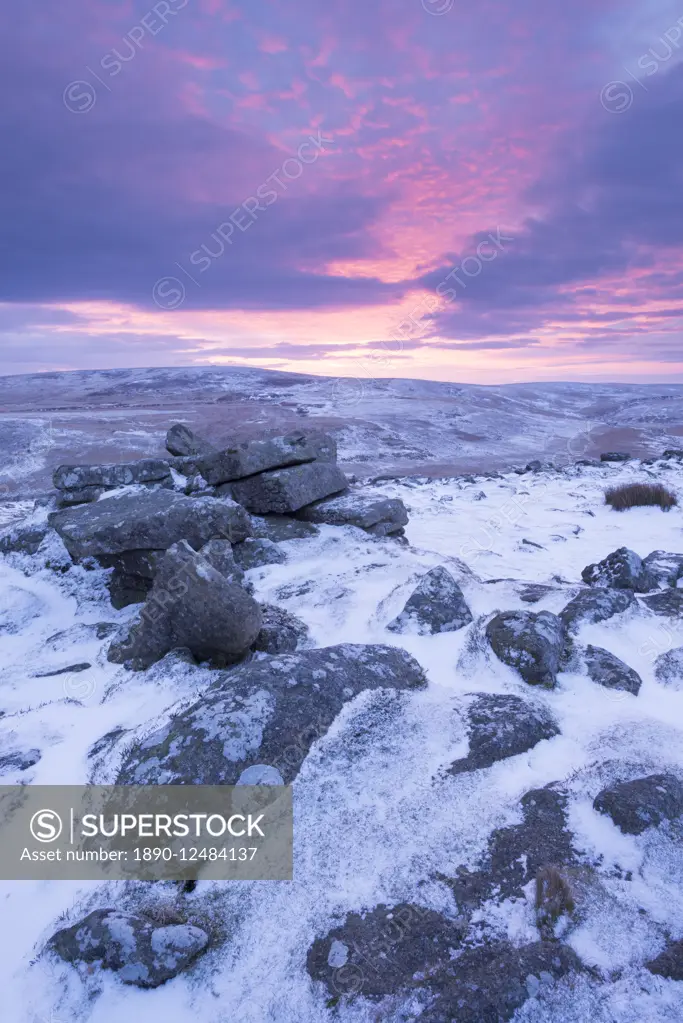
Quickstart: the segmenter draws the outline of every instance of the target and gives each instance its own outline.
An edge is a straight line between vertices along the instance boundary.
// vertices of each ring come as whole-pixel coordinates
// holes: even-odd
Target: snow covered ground
[[[39,954],[46,939],[66,920],[73,922],[91,909],[178,898],[172,884],[0,883],[0,978],[3,1018],[10,1023],[196,1023],[298,1023],[399,1021],[361,999],[326,1008],[327,994],[305,973],[306,949],[353,910],[408,900],[453,915],[451,891],[434,877],[477,865],[492,829],[520,821],[519,800],[526,791],[560,780],[570,793],[570,825],[590,867],[576,918],[564,939],[601,974],[559,983],[544,1000],[530,999],[514,1019],[531,1023],[651,1023],[683,1019],[683,984],[653,976],[640,965],[660,952],[667,937],[683,938],[683,838],[680,828],[652,829],[637,837],[626,836],[591,807],[596,793],[616,776],[683,770],[683,683],[662,685],[653,675],[656,656],[683,643],[683,620],[658,617],[642,606],[581,630],[577,641],[606,647],[638,672],[644,682],[638,697],[600,687],[583,674],[563,673],[555,691],[533,690],[480,643],[481,621],[452,634],[398,636],[386,630],[422,572],[443,564],[455,575],[476,618],[511,609],[559,611],[579,589],[582,568],[624,545],[644,556],[656,549],[683,553],[683,465],[656,468],[630,464],[490,478],[406,479],[374,485],[371,492],[401,497],[409,508],[408,543],[375,539],[352,527],[321,527],[320,536],[283,543],[288,562],[251,571],[257,598],[282,605],[307,621],[315,644],[382,643],[405,646],[427,671],[429,687],[414,693],[366,693],[347,706],[325,737],[316,742],[295,783],[295,881],[202,883],[185,899],[187,906],[220,922],[228,937],[185,974],[155,991],[139,991],[96,973],[85,979]],[[151,730],[177,702],[200,696],[212,673],[169,658],[142,674],[106,662],[109,641],[97,623],[126,621],[137,609],[111,610],[103,571],[55,570],[66,558],[56,540],[46,553],[0,557],[0,754],[33,754],[34,766],[2,769],[1,783],[50,784],[113,780],[124,740]],[[545,704],[561,727],[559,736],[482,771],[452,776],[445,769],[467,750],[464,710],[472,693],[510,693]],[[680,505],[667,514],[654,507],[617,513],[604,506],[604,486],[651,476],[677,491]],[[537,940],[531,891],[526,899],[486,905],[481,925],[518,943]],[[5,521],[45,516],[27,503],[3,505]],[[528,582],[553,588],[532,606],[519,597]],[[35,675],[83,662],[91,669],[43,678]],[[115,733],[103,751],[88,757],[92,745],[108,733]]]
[[[180,419],[218,446],[238,435],[316,426],[334,434],[338,444],[340,461],[348,471],[364,476],[426,473],[432,476],[506,469],[539,458],[567,462],[615,450],[646,458],[683,444],[683,385],[580,384],[556,383],[485,386],[405,379],[335,378],[225,366],[50,373],[0,378],[0,496],[50,488],[50,471],[60,463],[117,461],[164,453],[164,436],[170,424]]]

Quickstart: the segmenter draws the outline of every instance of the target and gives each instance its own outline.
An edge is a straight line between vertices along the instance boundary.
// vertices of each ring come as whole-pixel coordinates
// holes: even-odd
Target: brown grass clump
[[[636,483],[619,486],[608,489],[605,493],[605,502],[614,509],[620,511],[639,506],[658,506],[667,512],[678,503],[676,495],[661,484]]]
[[[562,915],[571,916],[575,909],[575,902],[571,886],[566,878],[556,866],[548,865],[538,869],[536,880],[536,892],[535,903],[537,924],[543,940],[554,940],[554,925]]]

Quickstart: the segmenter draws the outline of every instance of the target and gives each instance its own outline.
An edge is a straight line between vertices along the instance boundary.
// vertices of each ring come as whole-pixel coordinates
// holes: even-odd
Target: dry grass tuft
[[[636,483],[610,488],[605,493],[605,502],[614,509],[620,511],[635,507],[646,506],[658,506],[666,512],[678,504],[676,495],[661,484]]]
[[[186,923],[186,918],[173,903],[165,901],[153,904],[144,910],[144,915],[154,923],[158,927],[162,927]]]
[[[540,868],[537,873],[536,880],[536,892],[535,903],[537,924],[543,940],[554,940],[554,925],[563,915],[571,916],[575,909],[575,901],[571,886],[566,878],[557,867],[549,865]]]

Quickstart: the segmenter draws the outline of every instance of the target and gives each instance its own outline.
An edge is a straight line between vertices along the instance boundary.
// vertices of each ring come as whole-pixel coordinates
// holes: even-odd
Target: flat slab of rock
[[[542,991],[562,977],[583,972],[584,968],[579,958],[571,948],[558,942],[549,941],[535,943],[519,947],[503,942],[493,945],[469,948],[429,978],[428,987],[438,992],[437,1000],[419,1016],[420,1023],[505,1023],[531,998],[542,998]]]
[[[374,535],[383,536],[402,530],[408,521],[408,514],[404,504],[400,499],[374,497],[351,493],[347,493],[339,496],[324,499],[304,508],[298,513],[299,517],[309,522],[336,525],[353,525]]]
[[[363,691],[381,689],[409,690],[426,687],[426,679],[418,663],[407,652],[395,647],[346,644],[334,647],[309,650],[248,662],[220,675],[195,704],[173,716],[166,726],[129,750],[118,778],[118,784],[235,784],[244,770],[254,765],[267,765],[277,769],[287,784],[294,778],[314,742],[325,734],[344,705]]]
[[[91,662],[79,662],[46,672],[37,673],[32,677],[39,678],[55,677],[65,674],[70,674],[79,673],[89,669],[92,667]]]
[[[104,969],[111,970],[123,983],[143,988],[156,988],[187,968],[196,957],[206,949],[209,939],[205,930],[188,924],[178,924],[158,927],[147,917],[122,912],[112,909],[101,909],[93,912],[73,926],[59,931],[50,939],[47,949],[72,965],[98,964]]]
[[[570,866],[576,863],[578,858],[567,822],[566,795],[551,786],[527,792],[520,801],[523,823],[493,830],[487,844],[487,851],[479,868],[473,871],[461,866],[454,877],[439,875],[439,879],[449,887],[461,912],[467,915],[491,898],[501,901],[511,898],[523,898],[525,886],[535,879],[539,870],[546,865]]]
[[[279,606],[267,604],[261,604],[262,625],[258,635],[252,647],[255,651],[265,652],[271,654],[290,653],[296,651],[308,638],[308,628],[302,620]]]
[[[523,602],[533,604],[538,602],[550,594],[555,592],[555,588],[551,586],[542,584],[526,584],[519,592],[519,597]]]
[[[270,472],[265,472],[233,484],[232,489],[235,499],[250,511],[259,514],[290,514],[317,500],[345,490],[348,484],[346,478],[334,462],[316,461]]]
[[[571,633],[576,632],[581,626],[607,620],[617,614],[623,613],[636,603],[633,591],[626,589],[596,587],[579,592],[565,607],[559,615]]]
[[[654,551],[642,561],[645,568],[653,578],[656,586],[660,587],[669,586],[675,587],[679,579],[683,578],[683,554],[660,551]]]
[[[59,508],[63,508],[97,501],[106,492],[105,488],[92,486],[75,489],[58,491],[58,499],[57,503]]]
[[[133,669],[144,670],[174,648],[187,648],[199,661],[206,660],[220,666],[233,663],[244,656],[258,635],[263,623],[259,606],[243,587],[217,571],[201,554],[194,551],[186,541],[181,541],[166,552],[159,562],[154,582],[138,620],[123,639],[114,642],[109,649],[108,658],[111,662],[129,664]]]
[[[180,540],[186,540],[196,550],[213,538],[223,538],[237,543],[251,534],[249,517],[241,506],[227,499],[191,498],[165,490],[149,492],[109,497],[96,503],[53,513],[49,516],[50,524],[57,530],[73,560],[119,554],[134,550],[165,550]]]
[[[514,695],[498,694],[484,694],[477,697],[469,707],[468,714],[469,751],[466,757],[453,763],[448,773],[457,774],[486,768],[496,762],[530,750],[540,742],[558,735],[560,730],[548,711],[543,706],[536,706]]]
[[[600,454],[600,462],[622,462],[630,460],[631,456],[629,453],[621,452],[608,452]]]
[[[624,662],[607,650],[589,644],[585,651],[585,659],[588,675],[593,681],[602,686],[609,689],[626,691],[637,697],[643,681],[638,674]]]
[[[674,942],[670,942],[662,952],[654,959],[645,964],[646,968],[652,973],[672,980],[679,981],[683,981],[683,940]]]
[[[472,622],[473,618],[461,589],[451,574],[442,566],[437,566],[423,576],[399,615],[386,626],[388,630],[397,633],[416,631],[421,635],[456,631]]]
[[[502,613],[494,617],[486,626],[486,635],[496,656],[506,664],[516,669],[526,683],[552,688],[556,685],[556,677],[561,668],[569,648],[567,628],[559,617],[549,612],[512,611]]]
[[[183,424],[178,423],[173,425],[168,431],[166,437],[166,448],[172,456],[194,456],[208,454],[215,449],[209,443]]]
[[[272,564],[281,564],[286,562],[287,558],[284,552],[272,541],[265,539],[248,538],[233,547],[233,553],[237,563],[244,571]]]
[[[5,554],[18,553],[30,555],[35,555],[49,532],[49,528],[45,525],[31,525],[14,527],[0,538],[0,553]]]
[[[647,592],[655,587],[656,583],[647,571],[641,558],[634,552],[624,546],[610,554],[600,562],[586,566],[581,573],[583,581],[592,586],[630,590],[641,593]]]
[[[627,782],[618,783],[601,791],[594,801],[593,806],[599,812],[608,815],[622,832],[637,836],[650,827],[656,827],[663,822],[676,820],[683,815],[683,783],[672,774],[657,774]]]
[[[170,464],[163,459],[141,459],[132,462],[96,465],[64,465],[57,468],[53,475],[54,486],[60,491],[75,490],[82,490],[86,488],[115,488],[135,484],[160,482],[171,477]]]
[[[655,663],[654,673],[657,680],[676,689],[683,690],[683,647],[679,647],[666,652],[658,657]]]
[[[277,543],[297,539],[305,539],[319,535],[319,529],[314,524],[284,515],[273,515],[259,516],[253,515],[252,520],[253,535],[260,539],[267,539]]]
[[[678,588],[674,589],[672,588],[667,590],[642,597],[642,602],[652,611],[656,614],[661,616],[677,618],[683,616],[683,589]]]
[[[271,470],[311,462],[316,460],[335,463],[336,459],[336,443],[332,437],[322,433],[297,431],[284,436],[246,441],[226,449],[195,458],[186,459],[176,463],[176,468],[186,475],[200,474],[208,484],[216,486],[238,480]]]
[[[409,986],[414,986],[414,976],[449,960],[452,953],[461,948],[467,928],[465,922],[451,920],[432,910],[413,904],[404,903],[390,907],[382,904],[364,913],[349,913],[342,925],[333,929],[325,937],[314,940],[307,954],[307,970],[312,979],[323,983],[332,996],[359,995],[372,999],[396,993]]]

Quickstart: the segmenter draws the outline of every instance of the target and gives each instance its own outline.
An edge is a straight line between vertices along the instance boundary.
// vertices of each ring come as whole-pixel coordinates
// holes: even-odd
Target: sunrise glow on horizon
[[[66,0],[51,38],[42,31],[41,12],[31,4],[1,13],[4,87],[2,209],[5,239],[0,289],[1,373],[145,366],[235,365],[327,375],[399,377],[490,383],[542,380],[683,381],[683,203],[680,190],[683,20],[673,4],[583,0],[564,8],[529,0],[514,5],[492,0],[469,6],[449,0],[402,0],[339,4],[190,0],[150,3]]]

